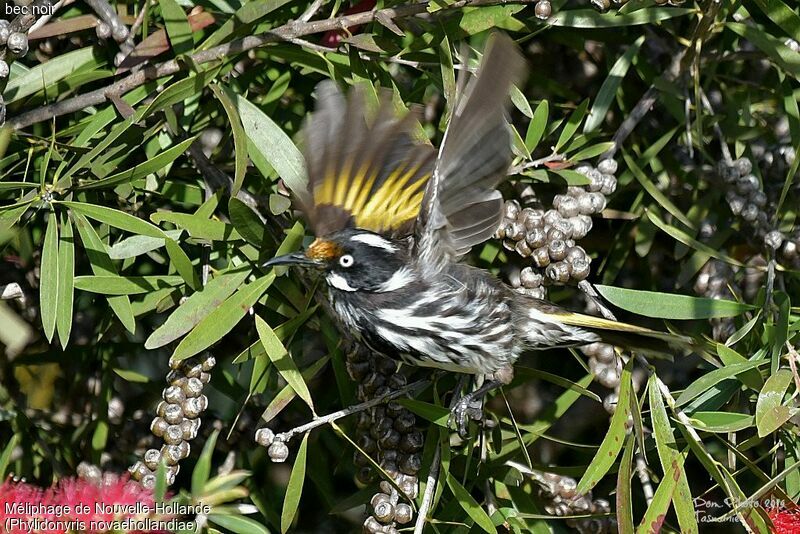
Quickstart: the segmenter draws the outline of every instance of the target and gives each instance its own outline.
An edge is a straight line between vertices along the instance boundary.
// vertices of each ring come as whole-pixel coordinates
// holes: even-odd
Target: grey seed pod
[[[198,397],[186,399],[182,405],[185,416],[191,419],[198,417],[208,406],[207,396],[202,395]]]
[[[611,392],[604,398],[603,403],[603,407],[611,416],[615,412],[618,402],[618,393],[614,392]]]
[[[354,452],[353,462],[355,466],[360,468],[365,467],[370,467],[371,463],[368,457],[363,454],[359,452]]]
[[[377,442],[368,435],[363,434],[359,436],[358,441],[359,447],[365,452],[370,454],[376,452],[378,448],[377,446]]]
[[[531,257],[537,267],[546,267],[550,262],[549,252],[547,247],[543,246],[536,249],[532,252]]]
[[[413,510],[410,505],[404,503],[400,503],[396,505],[394,518],[397,523],[402,524],[406,524],[411,522],[413,518]]]
[[[741,176],[749,174],[752,170],[752,163],[749,159],[745,158],[739,158],[733,162],[734,167],[737,173]]]
[[[735,215],[740,215],[744,208],[746,203],[744,199],[740,197],[736,196],[728,200],[731,211]]]
[[[578,203],[580,214],[585,215],[591,215],[593,212],[593,207],[591,198],[590,193],[584,192],[585,193],[576,196]]]
[[[185,360],[179,360],[171,356],[169,359],[168,364],[171,369],[175,370],[179,370],[183,365]]]
[[[378,441],[380,447],[385,450],[394,449],[400,444],[401,438],[401,434],[393,429],[388,430]]]
[[[98,38],[103,40],[108,39],[111,35],[112,31],[110,26],[104,22],[99,22],[95,28]]]
[[[605,174],[603,180],[603,184],[600,192],[605,195],[609,195],[613,194],[616,190],[617,186],[617,180],[614,176],[610,174]]]
[[[553,509],[555,514],[556,515],[561,517],[571,515],[572,512],[568,504],[564,502],[559,502],[555,504]]]
[[[507,200],[504,207],[505,209],[504,213],[507,219],[516,219],[520,211],[520,206],[518,202],[514,200]]]
[[[405,412],[405,408],[400,404],[394,401],[391,401],[386,406],[386,410],[387,416],[396,418]]]
[[[390,387],[394,389],[399,389],[407,385],[407,377],[400,373],[393,373],[389,378],[388,382]]]
[[[379,463],[382,465],[396,465],[399,455],[397,449],[388,449],[380,451],[378,455],[379,459]]]
[[[365,521],[363,525],[363,532],[370,534],[384,534],[384,526],[380,524],[376,518],[370,515]]]
[[[113,39],[119,43],[123,42],[127,39],[129,35],[129,31],[127,27],[123,24],[119,24],[114,26],[113,31]]]
[[[594,355],[596,359],[600,362],[605,364],[609,364],[616,363],[616,353],[613,345],[606,343],[598,343],[596,351]]]
[[[585,354],[590,357],[596,357],[600,349],[602,344],[598,342],[594,342],[581,347],[581,351]]]
[[[582,247],[578,246],[572,246],[567,249],[567,251],[564,259],[570,263],[582,259],[586,257],[586,252]]]
[[[216,359],[212,354],[207,352],[201,358],[201,364],[202,370],[206,372],[210,372],[214,368],[216,364]]]
[[[514,250],[517,243],[509,238],[508,238],[503,241],[503,244],[504,248],[510,251]]]
[[[415,477],[410,477],[408,478],[403,478],[398,485],[407,498],[410,500],[416,499],[418,492],[419,488]]]
[[[145,464],[138,460],[134,465],[129,468],[129,471],[134,479],[141,481],[143,477],[151,473],[151,471]]]
[[[620,377],[618,371],[613,367],[605,367],[597,374],[596,379],[602,385],[611,389],[615,388],[619,385]]]
[[[559,261],[559,262],[550,264],[545,271],[546,276],[554,283],[566,283],[570,279],[571,267],[567,262]]]
[[[493,236],[494,239],[504,239],[506,236],[505,231],[506,225],[502,222],[495,232]]]
[[[554,223],[551,229],[558,230],[564,237],[561,239],[568,239],[572,237],[572,233],[573,229],[571,224],[568,219],[562,218]],[[548,237],[549,235],[549,229],[548,231]]]
[[[545,20],[551,16],[552,12],[552,8],[551,3],[547,0],[539,0],[535,6],[535,16],[541,20]]]
[[[558,209],[561,205],[562,201],[567,198],[568,198],[568,195],[564,195],[558,194],[553,197],[552,204],[553,208]]]
[[[571,501],[571,508],[574,512],[581,513],[586,513],[591,511],[593,507],[592,501],[590,497],[586,495],[581,495]]]
[[[610,158],[607,158],[602,160],[598,163],[597,168],[601,173],[610,175],[614,175],[618,169],[618,165],[616,161]]]
[[[373,515],[378,521],[386,523],[393,521],[395,511],[394,506],[390,501],[380,501],[377,506],[373,506]]]
[[[187,398],[182,389],[176,386],[169,386],[163,390],[162,396],[165,401],[171,404],[178,404],[184,401]]]
[[[393,489],[394,489],[390,482],[386,481],[387,480],[382,480],[379,484],[379,489],[380,487],[381,491],[387,494],[391,494]]]
[[[592,209],[591,213],[596,214],[602,212],[606,205],[606,198],[600,193],[588,193]]]
[[[530,209],[524,221],[524,224],[527,230],[531,230],[535,228],[542,228],[544,225],[544,211],[537,209]]]
[[[156,476],[153,474],[148,474],[143,476],[141,480],[141,485],[146,489],[151,490],[155,488],[156,482]]]
[[[555,224],[557,220],[563,219],[561,215],[558,211],[554,209],[550,209],[545,212],[544,217],[544,222],[546,226],[551,226]]]
[[[157,449],[148,449],[144,455],[144,462],[147,467],[152,470],[156,470],[161,462],[161,451]]]
[[[574,169],[574,171],[586,176],[588,176],[588,174],[594,167],[588,163],[584,162],[583,163],[579,163]]]
[[[188,365],[182,368],[183,371],[187,378],[199,378],[202,372],[203,372],[202,367],[199,363],[195,363],[192,365]]]
[[[747,203],[742,210],[741,217],[746,221],[751,222],[756,220],[760,211],[756,205]]]
[[[554,239],[549,242],[548,248],[548,252],[552,261],[557,261],[562,260],[566,257],[567,249],[566,244],[563,239]]]
[[[375,417],[377,424],[373,425],[370,429],[370,434],[372,438],[377,440],[381,438],[384,434],[392,428],[393,422],[387,419]]]
[[[347,360],[346,364],[346,368],[348,373],[353,380],[357,381],[361,381],[367,376],[370,371],[370,366],[368,362],[359,362]]]
[[[759,190],[753,193],[750,198],[750,202],[759,207],[760,208],[764,208],[767,203],[767,196],[764,192]]]
[[[10,29],[10,22],[4,19],[0,19],[0,46],[4,46],[6,43],[11,32]]]
[[[385,377],[381,374],[374,372],[367,376],[367,377],[362,384],[364,391],[367,395],[371,395],[378,387],[382,386],[385,382]]]
[[[177,445],[183,441],[183,432],[180,425],[170,425],[167,429],[163,436],[163,441],[169,445]]]
[[[778,249],[782,244],[785,238],[785,237],[779,230],[774,230],[767,233],[764,238],[764,241],[766,245],[773,249]]]
[[[391,498],[390,495],[391,491],[386,493],[380,492],[374,494],[369,504],[374,508],[385,502],[391,502]]]
[[[588,186],[588,190],[592,192],[596,192],[600,191],[603,185],[603,176],[602,172],[596,169],[589,172],[588,177],[590,179],[590,183]]]
[[[376,476],[370,467],[361,467],[356,474],[356,480],[360,483],[365,485],[369,484],[374,480]]]
[[[750,174],[739,178],[736,182],[736,189],[739,194],[747,196],[752,192],[754,192],[758,190],[760,186],[758,179],[754,175]]]
[[[577,200],[571,196],[567,196],[565,200],[562,201],[558,209],[562,216],[566,218],[573,217],[579,214],[579,208]]]
[[[534,228],[527,234],[526,239],[527,242],[530,247],[535,249],[544,246],[547,240],[547,234],[543,228]]]
[[[280,441],[275,441],[268,447],[268,455],[273,462],[278,463],[282,463],[287,459],[289,455],[289,451],[288,447],[284,442]]]
[[[202,381],[198,378],[193,377],[188,379],[183,385],[181,389],[186,398],[191,398],[198,397],[202,393],[204,385]]]
[[[592,228],[593,224],[591,217],[581,214],[576,217],[570,218],[569,221],[573,227],[572,236],[575,240],[581,239],[587,235]]]
[[[27,36],[26,34],[19,32],[14,32],[9,34],[6,43],[7,50],[15,57],[21,57],[27,54],[29,48]]]
[[[152,420],[150,429],[152,434],[157,437],[161,437],[170,424],[161,417],[157,417]]]
[[[178,370],[173,369],[168,372],[166,376],[166,382],[171,385],[175,385],[180,387],[185,378],[184,374]]]
[[[572,477],[563,476],[559,481],[556,488],[560,496],[565,499],[571,499],[576,496],[577,482]]]
[[[782,254],[786,259],[791,260],[797,257],[798,250],[798,246],[797,242],[790,240],[786,240],[783,245]]]
[[[556,227],[556,225],[551,225],[547,230],[547,237],[548,241],[563,240],[567,237],[562,230]]]
[[[192,440],[197,436],[201,423],[200,419],[184,419],[180,424],[182,432],[183,439],[188,441]]]
[[[523,239],[525,235],[525,225],[518,221],[515,221],[509,225],[506,230],[506,236],[510,239],[516,241]]]
[[[522,257],[527,257],[531,255],[532,249],[523,238],[516,243],[515,247],[515,251]]]
[[[416,475],[420,470],[422,466],[422,462],[421,458],[419,454],[410,454],[401,458],[399,466],[402,472],[409,475]]]
[[[400,450],[407,453],[412,453],[421,450],[424,445],[424,437],[422,433],[417,431],[407,433],[403,436],[399,446]]]
[[[520,272],[520,281],[522,286],[528,288],[534,288],[539,287],[542,285],[544,278],[541,273],[535,271],[530,267],[524,267]]]
[[[4,79],[8,77],[10,73],[10,69],[8,65],[5,61],[1,60],[0,61],[0,79]]]
[[[175,404],[168,404],[164,411],[163,417],[170,425],[174,425],[180,423],[184,416],[183,410],[181,405]]]
[[[160,401],[156,408],[156,412],[158,416],[163,417],[169,404],[164,401]]]
[[[395,419],[394,424],[394,428],[399,432],[404,434],[412,431],[416,423],[416,419],[414,415],[408,411],[404,411]]]

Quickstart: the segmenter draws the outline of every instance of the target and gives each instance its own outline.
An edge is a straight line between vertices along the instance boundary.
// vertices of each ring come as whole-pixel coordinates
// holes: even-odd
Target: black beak
[[[276,257],[264,263],[262,267],[267,267],[281,265],[296,265],[312,267],[321,267],[322,263],[307,257],[304,252],[296,252]]]

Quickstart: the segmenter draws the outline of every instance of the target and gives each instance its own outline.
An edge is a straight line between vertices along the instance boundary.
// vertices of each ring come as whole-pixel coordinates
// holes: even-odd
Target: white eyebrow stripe
[[[349,238],[353,241],[357,241],[376,248],[381,248],[391,252],[395,252],[399,249],[388,240],[378,235],[374,234],[365,233],[363,234],[357,234]]]

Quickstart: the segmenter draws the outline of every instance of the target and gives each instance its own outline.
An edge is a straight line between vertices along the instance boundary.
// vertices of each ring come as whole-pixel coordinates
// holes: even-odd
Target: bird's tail
[[[622,322],[610,320],[599,317],[569,312],[565,312],[559,315],[559,320],[565,324],[587,329],[598,335],[603,342],[627,349],[637,350],[641,352],[665,354],[669,352],[668,347],[688,349],[692,350],[697,348],[692,338],[676,334],[658,331]]]

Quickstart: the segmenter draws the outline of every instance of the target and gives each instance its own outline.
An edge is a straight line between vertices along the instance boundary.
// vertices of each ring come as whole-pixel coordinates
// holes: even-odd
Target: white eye
[[[354,262],[352,255],[346,254],[339,258],[339,264],[343,267],[348,268],[352,266]]]

